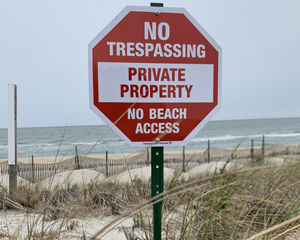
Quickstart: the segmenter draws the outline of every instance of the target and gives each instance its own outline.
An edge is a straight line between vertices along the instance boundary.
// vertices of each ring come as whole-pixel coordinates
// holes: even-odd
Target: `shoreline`
[[[43,163],[47,164],[48,163],[61,162],[75,157],[75,155],[69,155],[67,156],[60,156],[54,157],[56,156],[38,157],[34,157],[34,163]],[[140,157],[144,157],[148,154],[145,150],[137,153],[114,153],[108,154],[110,160],[111,159],[131,159]],[[100,159],[105,160],[106,158],[106,154],[89,154],[88,156],[87,154],[86,158],[93,159]],[[166,151],[165,153],[164,151],[164,156],[175,156],[182,155],[182,151]],[[207,150],[203,150],[199,149],[201,150],[186,150],[185,153],[188,154],[193,154],[202,153],[206,151]],[[31,163],[31,158],[18,158],[17,162],[26,163]],[[8,160],[6,159],[1,159],[0,162],[5,162]],[[85,158],[85,156],[83,155],[78,155],[82,158]],[[149,150],[149,155],[151,155],[150,151]]]
[[[234,152],[233,148],[210,148],[210,154],[212,158],[225,158],[231,156],[232,154],[237,158],[244,158],[250,154],[251,147],[240,147]],[[292,154],[300,154],[300,144],[291,144],[287,145],[266,145],[264,149],[264,154],[267,156],[285,154],[283,153]],[[108,158],[113,160],[118,159],[138,160],[139,158],[143,159],[147,159],[147,152],[144,148],[143,151],[138,152],[134,153],[108,153]],[[74,155],[70,155],[66,156],[52,156],[34,157],[34,163],[41,164],[48,164],[57,163],[72,159],[76,156]],[[185,154],[186,158],[196,156],[203,158],[207,156],[207,149],[200,149],[196,150],[185,150]],[[183,157],[183,150],[178,150],[176,151],[164,151],[164,159],[177,159]],[[86,158],[91,159],[106,160],[106,153],[103,154],[90,154],[86,156],[80,155],[78,156],[82,159]],[[31,157],[27,158],[18,158],[18,162],[22,163],[27,164],[32,162]],[[261,154],[262,150],[262,147],[257,147],[253,147],[253,153],[256,155]],[[0,159],[0,163],[7,162],[7,159]],[[151,149],[149,152],[149,158],[151,155]]]

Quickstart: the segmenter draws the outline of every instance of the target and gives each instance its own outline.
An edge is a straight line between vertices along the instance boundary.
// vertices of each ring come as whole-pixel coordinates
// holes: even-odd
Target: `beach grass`
[[[200,174],[187,179],[181,177],[181,172],[175,172],[172,179],[165,186],[165,191],[157,197],[162,197],[163,205],[163,239],[285,239],[293,232],[300,228],[300,160],[278,166],[264,165],[260,158],[255,162],[238,169],[228,170],[224,166],[211,174]],[[91,182],[83,185],[73,184],[58,185],[53,188],[46,188],[38,184],[21,185],[13,196],[10,196],[5,188],[0,189],[1,210],[8,212],[14,209],[24,213],[27,217],[18,228],[8,231],[2,228],[0,234],[3,239],[63,239],[108,239],[110,232],[119,229],[121,239],[152,239],[152,205],[157,199],[151,198],[150,189],[150,181],[144,181],[138,178],[133,178],[130,183],[108,182],[109,181]],[[80,220],[92,218],[109,218],[113,217],[102,226],[95,226],[94,231],[88,233],[82,229],[78,232]],[[130,224],[124,224],[129,218]],[[230,159],[224,162],[229,164]],[[26,230],[24,234],[24,221]]]

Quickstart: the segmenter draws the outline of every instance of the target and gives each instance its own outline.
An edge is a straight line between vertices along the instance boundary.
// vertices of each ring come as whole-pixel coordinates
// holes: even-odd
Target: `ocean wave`
[[[205,142],[209,140],[212,141],[226,141],[240,139],[244,138],[244,136],[237,136],[229,135],[225,135],[223,136],[207,137],[196,137],[191,140],[191,142]]]
[[[249,136],[243,135],[245,136],[239,135],[227,135],[211,137],[196,137],[191,140],[191,142],[207,142],[208,140],[213,141],[229,141],[247,139],[253,139],[262,138],[263,134],[257,134],[255,135],[247,135]],[[300,137],[300,133],[271,133],[269,134],[264,134],[265,138],[283,138],[296,137]]]
[[[43,143],[44,144],[37,143],[35,144],[18,144],[18,147],[26,148],[27,147],[51,147],[56,146],[56,147],[60,146],[57,144]]]
[[[277,138],[281,138],[284,137],[282,138],[289,137],[299,137],[300,135],[300,133],[273,133],[271,134],[266,134],[265,137]]]
[[[97,142],[76,142],[71,144],[74,146],[77,145],[93,145]]]
[[[104,146],[112,144],[117,145],[122,145],[126,143],[122,140],[116,139],[118,140],[103,141],[97,142],[99,143],[95,142],[80,142],[72,143],[73,146],[91,146],[97,143],[97,145],[104,145]]]

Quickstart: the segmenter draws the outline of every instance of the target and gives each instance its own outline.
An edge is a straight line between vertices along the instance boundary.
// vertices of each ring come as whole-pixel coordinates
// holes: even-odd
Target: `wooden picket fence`
[[[149,153],[148,151],[138,155],[133,155],[128,158],[114,158],[113,155],[109,156],[107,151],[103,158],[90,156],[86,157],[76,155],[73,157],[53,163],[35,163],[33,156],[31,163],[18,162],[17,175],[34,183],[35,182],[65,171],[77,169],[93,169],[98,171],[108,177],[124,171],[128,169],[132,169],[139,168],[150,165]],[[263,155],[266,156],[289,155],[300,155],[300,145],[278,146],[265,146],[263,143],[262,147],[253,147],[253,143],[250,148],[239,148],[234,153],[232,149],[212,149],[208,141],[208,149],[193,154],[189,152],[185,152],[185,148],[183,148],[182,154],[178,153],[169,155],[165,152],[164,166],[177,170],[182,169],[186,171],[206,162],[222,160],[229,158],[238,159],[248,158],[253,160],[255,157]],[[8,174],[8,165],[7,161],[2,161],[0,164],[0,175]]]
[[[150,165],[150,161],[142,157],[139,159],[113,158],[108,157],[103,159],[104,158],[88,157],[78,156],[74,156],[74,157],[60,161],[56,163],[34,163],[34,157],[32,163],[26,163],[18,162],[17,174],[21,177],[32,182],[36,182],[52,176],[58,173],[64,172],[69,170],[80,169],[93,169],[98,171],[108,177],[124,171],[128,169],[132,169],[144,167]],[[171,158],[164,160],[166,167],[170,167],[176,169],[180,169],[182,166],[182,158]],[[4,162],[0,162],[0,175],[8,174],[8,166],[7,161],[2,161]],[[190,161],[189,166],[192,167],[199,165],[200,162]]]

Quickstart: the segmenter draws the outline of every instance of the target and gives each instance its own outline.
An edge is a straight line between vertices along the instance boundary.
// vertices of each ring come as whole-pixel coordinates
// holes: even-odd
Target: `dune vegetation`
[[[226,168],[231,163],[231,159],[227,159],[222,166],[206,173],[193,174],[188,178],[188,172],[175,171],[170,179],[165,184],[165,192],[161,195],[163,203],[163,239],[282,239],[299,239],[300,219],[300,158],[280,165],[265,164],[262,158],[257,158],[255,163],[232,168]],[[47,187],[45,180],[41,183],[34,183],[20,184],[17,190],[13,195],[9,195],[5,187],[0,188],[1,212],[0,239],[143,239],[152,240],[152,204],[158,199],[151,199],[150,181],[133,176],[130,182],[109,181],[91,174],[94,177],[84,183],[68,181],[73,172],[64,175],[64,180],[56,182],[55,186]],[[86,169],[85,175],[89,174]]]

